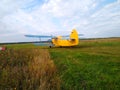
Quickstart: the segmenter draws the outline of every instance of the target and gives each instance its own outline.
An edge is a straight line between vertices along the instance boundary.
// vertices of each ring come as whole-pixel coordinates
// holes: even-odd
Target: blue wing
[[[40,38],[55,38],[55,36],[51,36],[43,35],[24,35],[27,37]],[[64,35],[61,37],[70,37],[70,35]],[[78,34],[78,36],[83,36],[83,34]]]
[[[24,36],[29,37],[40,38],[52,38],[53,36],[40,35],[26,35]]]

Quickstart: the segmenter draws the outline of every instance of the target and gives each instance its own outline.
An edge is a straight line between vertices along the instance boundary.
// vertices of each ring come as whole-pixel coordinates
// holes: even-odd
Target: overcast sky
[[[32,41],[33,39],[31,38],[24,37],[25,34],[33,34],[44,35],[59,34],[61,33],[65,35],[65,34],[69,34],[72,29],[76,28],[78,32],[84,34],[83,38],[84,37],[120,37],[120,0],[0,0],[0,43],[5,42],[28,41]],[[34,39],[34,40],[38,40],[36,39]]]

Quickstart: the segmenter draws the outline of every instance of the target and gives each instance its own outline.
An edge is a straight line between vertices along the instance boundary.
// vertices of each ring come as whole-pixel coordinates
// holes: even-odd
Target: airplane
[[[57,47],[68,47],[77,46],[79,43],[79,36],[84,35],[82,34],[78,34],[76,30],[77,29],[73,29],[70,35],[62,36],[52,36],[38,35],[24,35],[27,37],[42,38],[51,38],[51,44],[49,44],[49,46],[50,48],[54,46]],[[69,37],[69,39],[63,39],[63,37]]]

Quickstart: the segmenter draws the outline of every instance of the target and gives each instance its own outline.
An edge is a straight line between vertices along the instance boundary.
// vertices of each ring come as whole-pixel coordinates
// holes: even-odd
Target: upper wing
[[[41,38],[55,38],[55,36],[51,36],[43,35],[26,35],[24,36],[28,37]],[[70,35],[64,35],[61,37],[70,37]],[[78,34],[78,36],[83,36],[83,34]]]
[[[52,36],[40,35],[26,35],[24,36],[29,37],[40,38],[52,38]]]

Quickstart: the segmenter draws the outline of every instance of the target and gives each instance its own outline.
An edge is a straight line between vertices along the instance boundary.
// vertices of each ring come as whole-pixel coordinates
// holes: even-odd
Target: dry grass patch
[[[60,81],[57,75],[57,71],[53,61],[50,58],[50,56],[47,50],[39,49],[21,49],[16,49],[12,50],[8,49],[8,50],[4,52],[0,52],[0,62],[1,60],[0,67],[0,89],[9,89],[26,90],[49,90],[53,89],[55,90],[59,90],[60,82]]]

